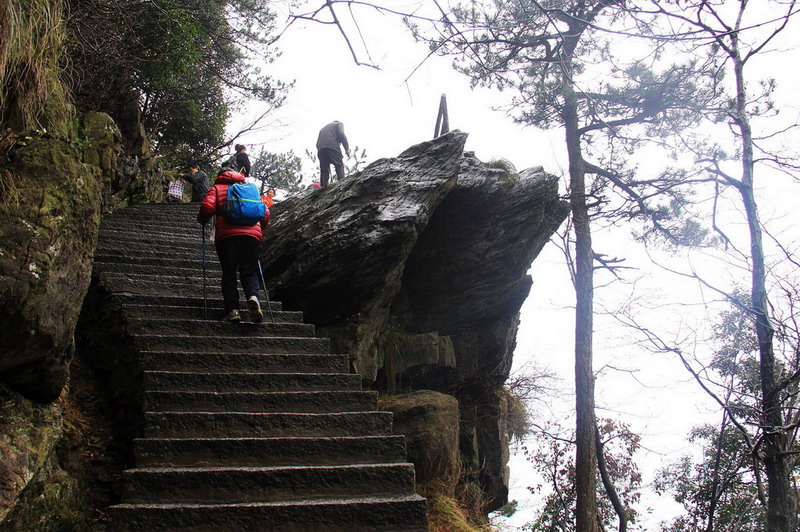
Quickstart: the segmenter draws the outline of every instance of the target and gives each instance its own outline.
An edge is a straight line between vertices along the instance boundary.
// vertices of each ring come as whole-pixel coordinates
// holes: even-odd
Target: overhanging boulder
[[[361,173],[329,187],[289,199],[273,208],[273,222],[265,235],[264,272],[273,295],[289,309],[302,310],[322,335],[331,337],[334,352],[347,353],[365,385],[386,392],[428,389],[455,396],[461,410],[460,445],[463,461],[485,491],[490,511],[507,502],[507,438],[501,420],[485,419],[484,412],[497,419],[503,411],[500,389],[508,376],[515,345],[519,310],[533,285],[528,273],[531,263],[569,212],[567,204],[559,199],[557,178],[537,168],[517,172],[508,164],[485,165],[463,149],[466,134],[456,131],[410,148],[395,158],[376,161]]]

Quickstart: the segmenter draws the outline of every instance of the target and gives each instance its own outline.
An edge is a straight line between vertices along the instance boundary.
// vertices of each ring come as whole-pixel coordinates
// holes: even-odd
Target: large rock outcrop
[[[358,175],[329,187],[287,200],[273,208],[273,222],[265,239],[264,272],[272,292],[288,308],[305,311],[306,318],[331,338],[335,351],[349,354],[352,365],[367,385],[388,392],[429,389],[456,397],[461,411],[460,444],[465,480],[477,482],[487,495],[489,511],[504,504],[507,496],[507,435],[502,421],[504,404],[500,389],[510,370],[520,308],[533,283],[527,273],[530,264],[568,213],[557,193],[557,179],[536,168],[517,173],[507,164],[488,166],[462,150],[467,136],[457,131],[410,148],[396,158],[377,160]]]
[[[43,501],[52,508],[67,508],[58,501],[71,494],[72,481],[61,469],[54,451],[62,438],[61,394],[69,376],[69,364],[74,350],[73,334],[90,278],[101,213],[129,203],[156,199],[161,194],[162,174],[154,158],[148,153],[130,151],[114,121],[104,113],[66,113],[72,122],[48,131],[3,132],[0,154],[0,311],[0,377],[1,403],[16,406],[3,414],[8,423],[0,427],[0,523],[13,507],[16,516],[27,509],[14,508],[21,493],[26,492],[30,500]]]

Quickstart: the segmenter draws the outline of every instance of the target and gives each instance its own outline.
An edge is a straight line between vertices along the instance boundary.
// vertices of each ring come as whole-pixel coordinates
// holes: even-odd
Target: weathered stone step
[[[220,352],[266,354],[315,354],[329,352],[330,348],[330,340],[326,338],[295,337],[249,336],[206,336],[200,337],[184,335],[160,335],[140,334],[135,337],[135,343],[139,350],[156,351],[183,352],[191,351],[198,352]],[[233,332],[243,328],[241,324],[224,323]]]
[[[244,321],[233,323],[212,320],[172,318],[161,319],[157,318],[128,318],[127,322],[128,332],[134,334],[145,333],[153,335],[188,335],[196,337],[199,342],[201,337],[226,335],[272,337],[314,337],[315,328],[312,324],[271,322],[268,312],[263,323],[255,323]]]
[[[133,221],[156,220],[170,221],[195,220],[199,209],[199,203],[189,203],[185,204],[142,204],[120,209],[102,219],[103,223],[110,221]]]
[[[210,392],[188,391],[149,391],[144,393],[144,408],[149,411],[214,412],[287,412],[292,413],[349,412],[377,410],[377,392],[352,390],[338,391],[253,392]]]
[[[364,463],[398,463],[407,462],[403,436],[382,435],[376,436],[342,437],[294,437],[272,438],[177,438],[137,439],[134,443],[137,467],[202,466],[264,466],[337,465]]]
[[[188,248],[202,245],[202,229],[200,225],[195,225],[196,229],[191,230],[174,227],[167,229],[152,227],[138,230],[131,228],[119,229],[102,225],[99,231],[99,238],[108,246],[133,243],[156,243],[169,245],[175,247],[181,247]],[[213,241],[207,239],[207,245],[213,245]]]
[[[391,434],[392,412],[370,411],[366,412],[322,413],[268,413],[246,412],[145,412],[144,437],[225,437],[344,436],[379,435]]]
[[[120,293],[116,293],[109,296],[125,308],[131,305],[149,305],[160,306],[165,305],[169,306],[193,308],[202,310],[204,307],[204,301],[202,294],[180,295],[162,294],[164,295],[150,294]],[[214,289],[209,291],[206,301],[209,310],[215,309],[222,310],[223,306],[223,301],[219,292],[219,286]],[[283,307],[282,302],[273,300],[272,299],[271,304],[273,311],[281,311]],[[243,299],[239,301],[241,309],[247,308]],[[263,290],[259,293],[259,297],[263,295]],[[267,306],[265,301],[263,306]]]
[[[202,299],[203,287],[202,272],[198,272],[197,277],[191,278],[168,276],[156,276],[140,274],[126,274],[106,273],[100,277],[101,283],[108,290],[114,292],[124,292],[136,294],[156,294],[190,296],[198,296]],[[206,281],[206,290],[207,294],[219,293],[219,280],[208,277]]]
[[[296,532],[426,532],[426,500],[415,493],[388,497],[343,498],[320,500],[302,500],[279,502],[252,502],[236,504],[120,504],[110,508],[115,530],[134,532],[173,530],[200,532],[230,532],[253,531]]]
[[[347,355],[316,354],[265,354],[213,352],[199,353],[193,351],[181,352],[163,352],[141,351],[139,355],[141,366],[149,370],[175,371],[212,372],[237,371],[241,372],[248,371],[263,373],[349,373],[349,364]]]
[[[131,317],[147,317],[151,318],[164,317],[172,317],[181,319],[212,320],[220,320],[224,317],[225,313],[222,307],[213,308],[209,307],[206,312],[202,306],[198,307],[163,305],[129,305],[125,307],[125,314]],[[303,312],[280,311],[275,309],[277,302],[270,302],[272,309],[272,316],[277,323],[303,323]],[[245,302],[241,301],[240,314],[243,321],[251,321]],[[266,301],[261,300],[261,303],[265,321],[271,321],[270,315]]]
[[[285,467],[172,468],[153,468],[128,470],[123,472],[126,496],[125,500],[131,503],[148,503],[168,500],[174,503],[231,503],[263,500],[272,502],[302,499],[322,499],[327,497],[388,495],[413,492],[414,483],[414,470],[411,464],[387,464],[327,466]]]
[[[167,256],[171,253],[181,257],[195,257],[200,258],[202,255],[202,250],[201,243],[198,238],[196,245],[178,245],[156,241],[115,241],[111,242],[100,240],[96,249],[97,254],[123,253],[131,255],[147,254]],[[209,243],[206,247],[206,254],[216,255],[216,253],[213,243]]]
[[[162,264],[144,261],[140,264],[120,262],[101,262],[95,261],[94,266],[94,271],[98,273],[130,273],[156,275],[164,273],[164,265]],[[169,272],[174,275],[178,275],[186,277],[195,277],[199,275],[202,279],[202,263],[200,259],[195,261],[186,261],[187,266],[177,266],[173,264],[169,266]],[[221,267],[216,260],[212,263],[209,261],[206,266],[206,271],[207,279],[213,279],[218,282],[221,277]]]
[[[202,251],[189,248],[183,249],[157,249],[153,248],[145,249],[129,250],[123,245],[112,248],[98,246],[96,250],[95,259],[101,263],[150,264],[166,268],[171,267],[193,267],[202,268]],[[206,259],[208,265],[218,264],[216,250],[211,247],[206,249]]]
[[[257,373],[245,372],[195,373],[160,371],[143,371],[143,383],[145,391],[202,391],[225,392],[261,392],[286,391],[360,390],[361,384],[359,375],[343,373]]]
[[[155,218],[146,216],[142,217],[120,216],[111,216],[103,219],[100,228],[102,229],[138,231],[147,232],[154,228],[159,230],[172,228],[182,231],[201,232],[201,226],[197,221],[197,215],[199,211],[199,203],[197,208],[193,211],[184,215],[167,219],[159,217]],[[207,232],[211,230],[212,222],[206,224]]]

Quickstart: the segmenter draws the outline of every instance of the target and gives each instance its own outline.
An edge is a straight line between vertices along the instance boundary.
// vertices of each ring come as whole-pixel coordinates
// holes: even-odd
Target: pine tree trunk
[[[594,377],[592,365],[593,303],[593,254],[591,244],[591,234],[585,188],[585,174],[578,130],[577,98],[568,81],[565,85],[564,118],[569,161],[572,218],[576,236],[575,279],[576,301],[575,352],[576,404],[576,531],[581,532],[594,532],[597,528],[595,428],[594,423]]]
[[[789,440],[786,432],[783,428],[783,414],[777,382],[773,342],[774,330],[769,316],[766,283],[766,271],[761,229],[753,187],[754,175],[753,141],[752,132],[746,107],[746,94],[744,76],[744,63],[738,53],[737,45],[733,58],[737,92],[736,123],[741,134],[742,152],[742,182],[739,190],[744,206],[749,230],[752,266],[751,279],[751,302],[759,348],[759,365],[762,400],[761,413],[764,436],[763,455],[768,487],[767,528],[768,532],[794,532],[797,518],[788,462]]]

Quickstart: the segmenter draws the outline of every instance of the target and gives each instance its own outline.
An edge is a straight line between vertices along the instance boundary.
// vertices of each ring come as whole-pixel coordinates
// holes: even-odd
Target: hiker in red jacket
[[[241,320],[239,312],[239,297],[236,274],[238,270],[252,320],[257,323],[264,321],[258,297],[259,282],[258,275],[258,266],[259,252],[264,229],[270,218],[270,212],[266,208],[264,218],[258,223],[247,226],[231,224],[223,215],[228,189],[231,184],[245,182],[245,178],[241,173],[231,170],[225,170],[218,175],[213,185],[201,203],[197,219],[200,224],[205,225],[216,213],[215,245],[222,268],[222,290],[225,314],[224,321],[237,322]]]

